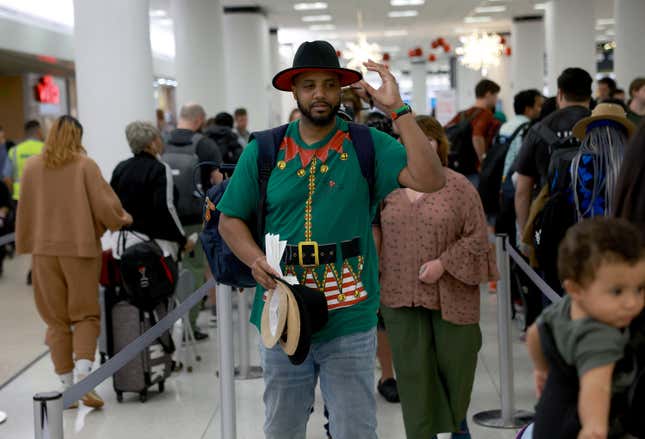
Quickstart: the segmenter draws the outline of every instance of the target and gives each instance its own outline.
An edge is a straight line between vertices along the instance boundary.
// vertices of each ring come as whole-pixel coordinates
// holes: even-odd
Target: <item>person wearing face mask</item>
[[[152,123],[137,121],[126,126],[125,135],[134,156],[117,165],[112,175],[110,184],[126,210],[132,214],[133,222],[129,229],[137,234],[127,233],[128,242],[144,236],[157,241],[166,256],[171,256],[177,261],[179,251],[194,245],[194,241],[188,241],[176,211],[177,189],[173,183],[172,172],[169,165],[159,160],[164,148],[159,131]],[[115,242],[112,248],[117,250],[121,247]],[[114,234],[114,240],[118,240],[119,234]]]

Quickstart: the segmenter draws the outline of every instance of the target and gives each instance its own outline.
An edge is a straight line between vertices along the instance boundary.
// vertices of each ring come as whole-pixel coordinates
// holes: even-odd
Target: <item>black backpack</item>
[[[487,214],[497,214],[500,210],[500,194],[505,160],[510,146],[520,133],[525,133],[530,123],[529,121],[522,124],[509,136],[499,134],[497,135],[482,164],[480,172],[480,180],[478,189],[484,209]]]
[[[240,144],[238,136],[228,127],[215,126],[210,128],[206,131],[206,135],[215,142],[220,150],[222,158],[222,163],[227,164],[236,164],[238,161],[243,149],[242,145]]]
[[[448,166],[452,169],[464,175],[470,175],[478,172],[479,159],[472,142],[472,127],[471,122],[484,110],[476,109],[471,116],[467,117],[465,112],[459,113],[458,123],[445,127],[446,134],[450,142],[451,146],[448,156]]]
[[[229,181],[224,182],[208,191],[205,202],[204,227],[200,235],[200,240],[214,277],[219,283],[236,287],[245,287],[255,285],[250,269],[234,255],[219,233],[218,228],[220,215],[216,208],[217,203],[225,191]],[[250,140],[256,139],[258,146],[258,156],[257,160],[258,172],[259,198],[255,216],[248,225],[254,239],[260,248],[264,249],[264,238],[267,190],[268,183],[271,173],[276,165],[278,152],[287,129],[288,125],[283,125],[273,129],[252,133]],[[368,183],[370,194],[370,205],[374,204],[375,170],[375,157],[374,144],[368,127],[349,122],[349,133],[357,155],[362,174]]]
[[[572,181],[570,171],[572,161],[579,150],[579,142],[571,136],[562,138],[557,136],[547,127],[541,124],[537,128],[537,133],[547,141],[550,155],[547,177],[545,183],[549,188],[549,196],[541,211],[537,214],[533,223],[533,242],[537,261],[544,274],[545,281],[556,291],[561,291],[561,286],[557,270],[557,260],[559,245],[569,228],[577,222],[575,207],[573,200]]]
[[[122,249],[119,267],[126,300],[143,311],[152,311],[174,293],[178,270],[177,264],[172,258],[164,256],[162,250],[154,240],[141,237],[142,241],[125,248],[126,233],[137,233],[129,230],[122,230],[120,238]]]

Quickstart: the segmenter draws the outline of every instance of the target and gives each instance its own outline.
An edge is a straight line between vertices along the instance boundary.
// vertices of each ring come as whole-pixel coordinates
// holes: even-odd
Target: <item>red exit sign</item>
[[[51,75],[45,75],[40,78],[38,83],[35,87],[36,100],[41,103],[56,104],[60,103],[60,91],[58,86]]]

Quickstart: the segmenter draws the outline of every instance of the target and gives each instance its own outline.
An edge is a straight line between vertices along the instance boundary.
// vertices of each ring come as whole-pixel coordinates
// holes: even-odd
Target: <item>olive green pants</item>
[[[382,305],[381,311],[384,318],[392,350],[407,439],[431,438],[435,434],[459,431],[460,422],[465,419],[470,402],[477,361],[477,355],[482,343],[481,331],[478,324],[458,325],[443,320],[439,311],[418,307],[389,308]]]
[[[193,274],[196,288],[201,287],[205,280],[205,255],[199,239],[193,251],[191,254],[184,254],[182,261],[183,266]],[[189,311],[189,319],[193,330],[198,329],[196,323],[201,307],[201,303],[199,303]],[[203,225],[199,224],[195,225],[184,226],[184,230],[187,238],[193,233],[200,233]],[[194,291],[187,292],[186,297],[177,297],[181,302]]]

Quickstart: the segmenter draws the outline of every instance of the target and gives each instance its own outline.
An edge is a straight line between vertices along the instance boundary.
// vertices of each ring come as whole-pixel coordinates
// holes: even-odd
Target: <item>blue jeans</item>
[[[279,346],[267,350],[260,342],[260,352],[265,384],[264,396],[265,412],[264,432],[267,439],[305,439],[307,423],[314,403],[314,394],[317,381],[320,376],[322,396],[330,414],[331,436],[335,439],[376,439],[376,405],[374,391],[374,377],[376,346],[376,328],[366,332],[353,334],[336,338],[327,342],[313,344],[305,362],[296,367],[290,363],[288,357]]]

